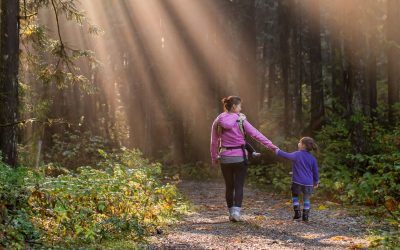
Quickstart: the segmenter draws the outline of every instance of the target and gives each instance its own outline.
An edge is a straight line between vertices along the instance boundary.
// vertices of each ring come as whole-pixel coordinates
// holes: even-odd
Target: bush
[[[159,180],[162,167],[158,164],[152,164],[142,158],[138,151],[125,150],[121,155],[108,155],[104,152],[100,152],[105,158],[99,165],[104,169],[95,169],[91,167],[81,167],[76,174],[61,175],[57,177],[46,177],[41,185],[34,187],[29,202],[33,209],[35,225],[43,232],[42,240],[50,244],[65,242],[69,244],[76,243],[90,243],[110,239],[119,239],[127,237],[141,241],[146,236],[154,232],[160,227],[170,222],[180,213],[180,198],[174,185],[162,184]]]
[[[98,151],[99,149],[107,151],[111,150],[112,146],[109,141],[99,136],[93,135],[89,132],[72,131],[72,132],[66,131],[62,134],[52,134],[52,147],[46,151],[44,159],[47,164],[51,163],[55,165],[59,165],[65,168],[75,170],[80,166],[93,165],[97,164],[99,155]]]
[[[289,164],[277,163],[275,164],[265,165],[249,166],[248,170],[248,174],[250,183],[261,187],[264,186],[268,186],[279,192],[285,192],[290,190],[291,176],[290,174],[291,168]]]
[[[346,203],[365,205],[370,207],[370,211],[379,216],[386,218],[386,221],[395,228],[394,233],[383,233],[384,237],[379,242],[384,245],[391,246],[396,242],[395,238],[399,231],[400,213],[400,129],[399,125],[394,129],[386,128],[361,116],[354,116],[349,123],[340,119],[335,119],[325,126],[317,136],[317,140],[322,148],[320,157],[321,187],[325,193]]]
[[[167,177],[173,179],[177,180],[181,179],[198,180],[210,180],[220,178],[222,178],[222,174],[219,167],[214,167],[210,165],[200,161],[195,164],[170,165],[163,168],[163,171]]]
[[[157,163],[151,163],[142,157],[139,151],[123,149],[120,154],[108,154],[100,149],[100,154],[104,158],[94,167],[86,166],[78,168],[77,171],[66,171],[62,169],[46,166],[35,171],[22,168],[12,169],[4,165],[0,165],[1,197],[0,211],[3,221],[0,228],[1,246],[8,248],[25,248],[25,242],[34,242],[44,246],[77,247],[81,246],[85,247],[89,244],[128,239],[137,242],[143,242],[146,236],[155,233],[162,227],[173,222],[186,207],[174,185],[161,183],[161,166]]]
[[[29,172],[26,168],[19,167],[21,168],[14,169],[2,163],[0,158],[0,217],[1,221],[0,226],[0,248],[21,249],[25,248],[25,241],[32,242],[39,238],[39,231],[34,226],[30,220],[29,212],[31,211],[27,201],[30,193],[25,188]]]

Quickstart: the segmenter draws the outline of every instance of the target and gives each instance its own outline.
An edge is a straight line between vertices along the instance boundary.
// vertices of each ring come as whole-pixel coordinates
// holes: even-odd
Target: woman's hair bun
[[[230,97],[226,97],[221,100],[223,104],[223,107],[225,111],[230,111],[235,103],[236,106],[237,105],[240,103],[241,103],[241,101],[240,97],[236,96],[228,96]]]

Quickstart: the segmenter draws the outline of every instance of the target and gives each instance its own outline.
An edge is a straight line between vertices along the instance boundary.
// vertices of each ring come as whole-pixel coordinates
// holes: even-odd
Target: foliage
[[[29,213],[29,207],[27,201],[29,197],[29,192],[25,189],[26,179],[28,176],[28,170],[22,167],[14,169],[2,163],[0,158],[0,217],[1,221],[0,226],[0,247],[4,247],[12,249],[23,249],[25,245],[25,241],[31,242],[37,240],[39,236],[39,233],[30,220]]]
[[[25,241],[33,241],[44,246],[55,245],[68,247],[79,246],[105,241],[129,239],[138,242],[145,240],[146,236],[156,233],[161,227],[174,222],[177,217],[186,207],[175,186],[171,184],[161,182],[161,165],[157,163],[151,163],[142,157],[139,151],[123,149],[120,153],[107,154],[104,150],[99,150],[104,159],[95,168],[87,166],[79,167],[76,172],[66,171],[48,176],[42,174],[48,167],[34,171],[21,168],[14,170],[2,165],[1,174],[2,187],[1,192],[2,197],[1,212],[9,214],[1,228],[2,237],[1,244],[6,247],[11,246],[22,248]]]
[[[249,166],[248,173],[250,183],[254,184],[261,187],[266,186],[272,186],[276,191],[280,192],[284,192],[289,190],[291,181],[290,168],[289,164],[275,163],[276,164],[265,165]]]
[[[75,169],[79,166],[84,166],[88,165],[93,166],[98,163],[97,162],[100,155],[98,150],[111,150],[111,146],[109,141],[99,136],[93,135],[88,131],[82,133],[78,131],[66,131],[62,134],[53,134],[52,139],[52,148],[46,151],[45,157],[45,161],[53,164],[57,164],[69,169]]]
[[[390,226],[390,231],[375,231],[376,238],[372,245],[390,247],[399,246],[400,212],[400,126],[391,126],[382,122],[387,111],[381,109],[377,111],[377,120],[372,120],[367,117],[358,114],[346,119],[331,115],[322,130],[318,132],[315,138],[320,147],[320,153],[316,155],[319,163],[320,179],[320,186],[318,195],[350,204],[357,204],[361,206],[367,206],[364,212],[384,219]],[[290,176],[289,178],[290,163],[285,162],[249,167],[249,179],[252,184],[256,184],[262,187],[271,187],[278,191],[283,192],[289,190]],[[284,141],[274,140],[274,142],[282,148],[290,148],[298,138],[289,138]]]
[[[321,180],[323,191],[327,194],[346,203],[365,205],[371,207],[370,211],[374,214],[386,218],[387,222],[395,228],[394,233],[384,233],[382,239],[378,242],[392,246],[395,242],[398,235],[400,222],[400,136],[400,127],[386,128],[374,121],[370,121],[364,117],[360,116],[353,116],[350,123],[340,119],[336,119],[327,124],[318,135],[317,139],[322,149],[322,153],[319,159],[321,175]],[[362,140],[366,147],[357,149],[354,144],[354,135],[362,136]],[[362,126],[352,126],[355,122],[359,122]],[[354,129],[359,129],[356,134]]]
[[[208,164],[202,162],[198,162],[195,164],[188,164],[176,165],[164,166],[163,171],[167,177],[176,180],[184,179],[195,180],[202,180],[204,181],[222,177],[222,175],[219,167],[213,167]]]
[[[25,71],[21,76],[25,76],[22,82],[34,79],[40,83],[46,85],[54,83],[60,88],[65,88],[69,85],[76,84],[86,90],[90,90],[92,87],[87,79],[79,73],[80,68],[75,65],[80,59],[86,59],[93,67],[98,64],[91,51],[87,50],[75,49],[64,41],[62,37],[62,32],[59,22],[59,18],[64,17],[68,20],[72,21],[81,26],[87,26],[88,32],[94,34],[99,34],[101,30],[87,21],[83,12],[79,11],[79,6],[77,6],[77,1],[61,1],[57,0],[47,1],[39,0],[41,1],[25,1],[21,8],[21,12],[25,15],[21,22],[21,44],[24,49],[21,55],[21,62],[23,66],[21,69]],[[47,9],[54,12],[57,31],[56,40],[48,27],[44,24],[38,21],[38,13]]]

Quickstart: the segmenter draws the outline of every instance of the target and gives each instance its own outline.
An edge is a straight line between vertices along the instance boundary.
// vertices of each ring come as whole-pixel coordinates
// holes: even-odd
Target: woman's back
[[[245,139],[244,135],[240,129],[238,122],[239,116],[240,115],[236,113],[232,113],[224,112],[219,115],[214,122],[221,128],[217,128],[217,134],[219,130],[221,141],[221,146],[224,147],[229,147],[240,146],[244,144],[245,143]]]

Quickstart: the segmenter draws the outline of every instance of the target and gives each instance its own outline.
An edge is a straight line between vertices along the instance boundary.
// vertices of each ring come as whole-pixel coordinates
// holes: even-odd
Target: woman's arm
[[[278,149],[276,152],[276,154],[280,156],[290,160],[295,161],[297,157],[297,151],[290,153],[288,153],[282,150]]]
[[[218,119],[219,118],[215,119],[212,125],[211,130],[211,138],[210,147],[210,151],[212,162],[212,164],[215,164],[217,160],[218,152],[218,140],[217,125]]]
[[[243,125],[245,132],[255,139],[266,147],[273,151],[274,151],[279,148],[276,146],[267,138],[260,132],[255,128],[246,120],[244,120]]]

